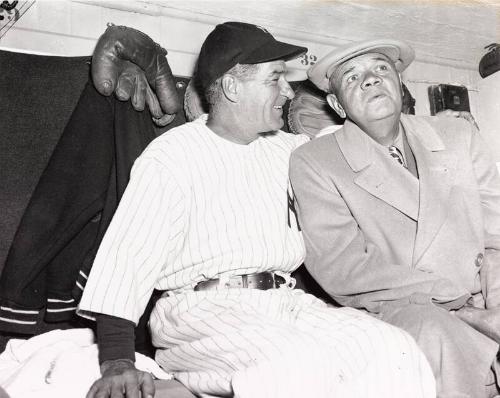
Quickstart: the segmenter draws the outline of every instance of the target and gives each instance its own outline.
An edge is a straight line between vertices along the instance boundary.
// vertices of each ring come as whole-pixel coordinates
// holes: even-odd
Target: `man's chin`
[[[388,108],[390,109],[385,108],[387,109],[380,109],[370,112],[369,117],[371,120],[376,121],[381,121],[392,118],[400,116],[400,112],[393,108]]]
[[[255,128],[261,133],[265,133],[274,132],[281,129],[284,125],[284,121],[283,118],[273,118],[261,123],[262,125],[257,126],[256,124]]]
[[[270,132],[280,130],[284,125],[284,121],[285,120],[281,119],[280,120],[273,123],[270,123],[268,127],[269,129],[268,131]]]

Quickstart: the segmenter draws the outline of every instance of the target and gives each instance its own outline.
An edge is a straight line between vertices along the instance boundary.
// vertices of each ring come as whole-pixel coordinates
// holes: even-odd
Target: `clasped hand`
[[[456,316],[480,332],[500,344],[500,307],[487,309],[476,308],[471,306],[465,306],[455,312]]]

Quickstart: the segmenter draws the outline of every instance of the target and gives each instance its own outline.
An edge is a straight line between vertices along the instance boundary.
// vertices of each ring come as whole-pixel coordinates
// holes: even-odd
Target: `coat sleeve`
[[[470,147],[471,159],[478,186],[483,214],[485,253],[481,274],[482,291],[485,299],[487,308],[496,307],[500,305],[500,177],[496,166],[489,150],[478,131],[470,125],[472,130]]]
[[[342,305],[367,309],[377,313],[384,302],[411,302],[418,303],[433,302],[449,308],[460,308],[469,297],[468,292],[449,281],[433,274],[412,268],[408,265],[390,263],[384,259],[379,248],[366,239],[364,235],[332,180],[324,176],[320,167],[311,156],[307,156],[300,149],[292,154],[290,172],[291,183],[297,200],[300,225],[302,229],[306,247],[306,257],[305,264],[310,273],[327,293]]]

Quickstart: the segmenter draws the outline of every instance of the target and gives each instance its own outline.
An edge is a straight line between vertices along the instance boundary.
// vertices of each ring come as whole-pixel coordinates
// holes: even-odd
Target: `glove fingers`
[[[134,93],[134,85],[135,77],[128,73],[123,73],[119,76],[115,91],[115,93],[117,98],[122,101],[126,101],[130,99],[130,98]]]
[[[117,78],[118,72],[116,68],[116,63],[111,61],[110,59],[101,58],[97,59],[93,56],[92,65],[92,77],[94,85],[99,93],[103,95],[108,96],[113,92],[116,86],[117,82]]]
[[[141,69],[145,70],[148,75],[153,72],[154,66],[156,61],[155,58],[157,54],[166,55],[167,51],[154,42],[151,38],[142,32],[133,28],[122,26],[109,26],[104,34],[110,38],[106,39],[114,43],[115,43],[116,53],[119,58],[128,60],[138,65]]]
[[[162,118],[153,118],[154,123],[159,126],[162,127],[166,126],[172,122],[175,118],[176,114],[171,114],[173,115],[168,114],[166,114],[161,117]]]
[[[164,113],[171,114],[177,113],[181,108],[180,99],[175,86],[175,81],[172,72],[165,56],[158,54],[158,69],[155,75],[154,88],[162,109]]]
[[[147,82],[142,75],[136,75],[135,86],[134,93],[132,99],[132,104],[134,108],[139,111],[143,111],[145,107],[146,97],[146,93],[148,85]]]
[[[180,100],[175,86],[175,82],[169,65],[165,56],[167,52],[153,41],[150,37],[135,29],[113,25],[108,27],[104,34],[99,39],[95,49],[92,64],[92,78],[97,89],[102,95],[109,95],[117,89],[116,94],[118,98],[123,100],[131,98],[135,109],[143,109],[145,101],[150,107],[151,113],[159,122],[167,124],[174,118],[170,115],[177,113],[181,108]],[[133,63],[136,69],[130,68]],[[147,89],[147,82],[151,88]],[[161,116],[165,113],[169,116]]]
[[[146,87],[145,95],[146,97],[146,104],[147,104],[151,114],[152,114],[153,118],[161,118],[163,114],[160,104],[156,96],[148,84]]]
[[[146,103],[151,113],[154,123],[159,126],[163,127],[171,123],[174,119],[176,115],[175,114],[164,114],[161,107],[157,97],[147,82],[144,83],[146,88],[145,93],[146,99]]]
[[[176,90],[174,78],[166,57],[167,51],[155,43],[150,37],[139,31],[132,28],[124,27],[108,27],[109,35],[115,38],[115,44],[114,48],[117,56],[121,59],[130,61],[139,66],[145,73],[147,80],[159,99],[160,105],[164,113],[171,114],[178,112],[181,108],[180,99]]]
[[[123,70],[119,76],[117,85],[115,91],[116,96],[119,100],[126,101],[130,99],[134,108],[139,111],[144,111],[146,92],[148,85],[144,72],[136,65],[128,61],[123,61]]]
[[[131,28],[121,26],[109,25],[106,30],[99,39],[94,50],[91,71],[94,84],[99,92],[104,95],[110,95],[115,89],[119,75],[126,66],[128,60],[132,61],[146,71],[148,67],[151,69],[151,64],[156,46],[153,40],[143,33]]]
[[[116,57],[116,50],[113,43],[108,40],[105,33],[99,39],[93,54],[91,66],[91,73],[93,82],[98,92],[104,95],[108,96],[114,91],[117,84],[118,76],[123,66],[123,61],[122,61]]]
[[[175,119],[176,114],[166,114],[159,118],[153,118],[153,120],[155,123],[157,125],[161,127],[167,126],[169,124]]]

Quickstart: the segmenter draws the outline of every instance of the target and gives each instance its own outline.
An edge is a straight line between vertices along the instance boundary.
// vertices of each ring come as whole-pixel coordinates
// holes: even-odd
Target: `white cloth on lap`
[[[48,397],[53,398],[84,397],[95,380],[101,376],[98,363],[98,351],[93,332],[89,329],[70,329],[68,330],[56,330],[24,340],[16,339],[11,339],[4,352],[0,356],[0,384],[12,398],[39,398]],[[152,373],[157,379],[172,379],[171,375],[165,372],[151,359],[139,353],[136,353],[136,367],[141,370]]]

